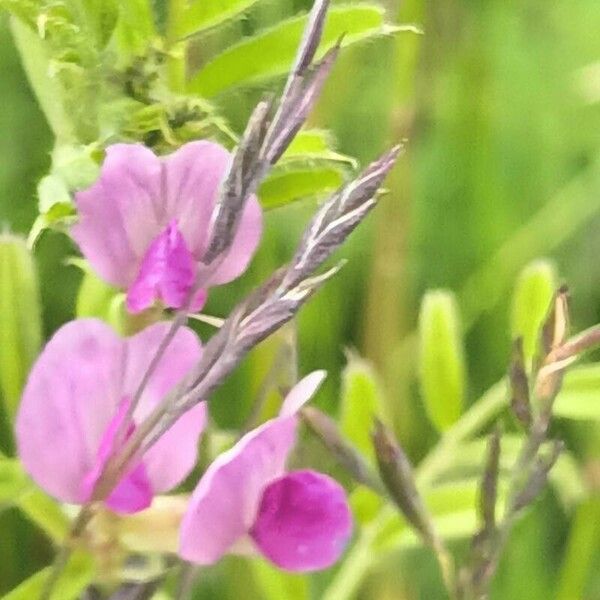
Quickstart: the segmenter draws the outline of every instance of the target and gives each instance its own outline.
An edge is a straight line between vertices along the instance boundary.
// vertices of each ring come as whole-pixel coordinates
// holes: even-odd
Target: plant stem
[[[169,55],[167,65],[167,70],[169,86],[173,92],[183,92],[185,88],[186,71],[185,62],[186,58],[185,43],[178,40],[178,25],[182,18],[186,7],[185,0],[168,0],[168,13],[166,37],[167,47]]]
[[[58,582],[63,571],[67,564],[72,552],[72,542],[76,540],[83,532],[93,515],[92,505],[88,504],[82,507],[72,525],[67,537],[64,541],[53,563],[51,571],[45,582],[40,595],[39,600],[50,600],[55,587]]]

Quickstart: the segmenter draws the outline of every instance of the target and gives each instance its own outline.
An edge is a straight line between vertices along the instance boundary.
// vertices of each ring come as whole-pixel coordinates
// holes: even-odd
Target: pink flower
[[[72,321],[62,327],[48,343],[32,368],[23,396],[16,423],[16,432],[19,455],[27,471],[40,487],[63,502],[82,504],[90,500],[95,485],[107,461],[134,432],[140,422],[182,378],[199,359],[201,350],[197,337],[190,329],[182,328],[177,332],[148,382],[128,427],[123,424],[133,396],[158,346],[169,328],[169,323],[158,323],[127,339],[119,338],[106,324],[94,319]],[[154,495],[171,489],[184,479],[195,464],[198,439],[205,425],[206,411],[203,403],[180,418],[175,424],[123,477],[106,501],[107,506],[116,512],[131,513],[149,506]]]
[[[171,155],[159,158],[141,144],[118,144],[108,147],[99,179],[89,188],[76,194],[79,221],[72,229],[72,234],[86,257],[102,278],[113,285],[127,290],[127,307],[132,312],[141,312],[160,299],[168,308],[183,308],[199,279],[201,287],[191,302],[191,310],[199,310],[204,303],[208,287],[228,282],[237,277],[245,270],[257,246],[261,234],[262,214],[256,197],[252,196],[245,206],[233,245],[214,271],[203,270],[202,257],[210,240],[211,215],[218,197],[219,187],[230,165],[231,155],[219,145],[208,141],[199,141],[186,144]]]
[[[309,571],[327,568],[339,558],[351,534],[352,522],[345,492],[339,484],[325,475],[309,470],[286,472],[285,465],[288,455],[294,446],[298,421],[297,412],[314,393],[324,378],[324,372],[314,372],[295,386],[287,397],[279,415],[246,435],[232,448],[217,458],[209,467],[196,487],[181,526],[179,554],[186,560],[200,564],[213,564],[228,552],[258,551],[280,568],[292,571]]]

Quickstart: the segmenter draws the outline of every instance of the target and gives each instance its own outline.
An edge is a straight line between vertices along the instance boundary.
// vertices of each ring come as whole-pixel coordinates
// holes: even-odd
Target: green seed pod
[[[513,339],[522,338],[523,342],[523,354],[526,366],[530,368],[532,360],[537,353],[540,337],[540,330],[548,312],[553,295],[557,287],[557,276],[555,266],[548,260],[535,260],[527,265],[521,272],[517,281],[512,301],[511,320],[511,330]]]
[[[0,388],[7,416],[12,420],[17,409],[22,390],[30,368],[40,349],[42,337],[41,308],[36,267],[32,256],[24,239],[8,233],[2,233],[0,237]]]
[[[438,430],[443,431],[450,427],[461,415],[465,390],[466,372],[459,313],[453,293],[443,290],[427,292],[422,303],[419,320],[419,366],[421,391],[427,412],[431,421]]]

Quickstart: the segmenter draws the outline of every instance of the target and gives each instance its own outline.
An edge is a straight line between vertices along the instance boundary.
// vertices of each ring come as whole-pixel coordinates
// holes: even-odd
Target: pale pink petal
[[[143,457],[143,462],[155,493],[160,493],[171,489],[183,480],[189,473],[196,462],[199,437],[205,425],[206,419],[206,405],[203,402],[185,414],[169,429]],[[183,326],[177,332],[169,344],[147,385],[134,414],[135,421],[138,425],[152,411],[168,392],[172,390],[198,361],[201,355],[201,347],[195,332]],[[157,349],[172,324],[164,322],[153,325],[127,340],[127,359],[124,372],[124,389],[129,397],[133,396]]]
[[[352,519],[345,491],[336,481],[322,474],[312,471],[306,470],[289,473],[270,483],[263,493],[256,521],[251,531],[251,535],[260,551],[276,565],[283,569],[299,572],[312,571],[328,568],[340,557],[351,535],[352,527]]]
[[[66,502],[83,503],[89,499],[90,490],[113,446],[116,430],[123,417],[123,398],[132,398],[143,375],[170,325],[165,323],[157,324],[128,340],[120,339],[109,326],[97,320],[87,319],[70,322],[61,328],[48,343],[33,367],[25,388],[16,424],[16,432],[19,455],[27,471],[38,484],[52,495]],[[144,481],[146,476],[153,492],[161,492],[174,486],[187,475],[195,463],[197,442],[205,420],[205,408],[201,405],[181,418],[171,430],[143,457],[143,471],[136,465],[123,481],[117,495],[130,485],[137,491],[136,504],[147,503],[150,487]],[[186,328],[180,328],[144,392],[130,428],[134,428],[183,377],[200,355],[200,346],[195,334]]]
[[[211,564],[217,561],[248,533],[254,522],[263,491],[269,482],[283,473],[287,457],[294,444],[297,421],[294,417],[273,419],[247,434],[232,448],[218,457],[208,468],[195,490],[181,526],[179,554],[186,560],[200,564]]]
[[[124,347],[123,343],[106,324],[96,320],[87,319],[68,323],[59,330],[48,343],[31,370],[23,395],[16,423],[16,433],[19,455],[27,471],[40,486],[58,499],[73,503],[82,503],[87,500],[82,483],[95,464],[102,438],[122,399],[121,374]]]
[[[256,196],[253,195],[248,199],[233,243],[226,256],[209,279],[208,285],[216,285],[226,283],[236,278],[245,271],[259,243],[262,231],[262,212]]]
[[[161,197],[162,168],[160,161],[149,149],[137,144],[117,144],[108,147],[99,179],[89,189],[76,193],[75,198],[79,219],[71,231],[82,252],[102,278],[116,286],[127,288],[136,277],[142,257],[153,239],[160,233],[171,219],[166,213]]]
[[[327,375],[326,371],[321,370],[313,372],[306,376],[295,385],[286,396],[280,411],[280,416],[288,416],[295,415],[312,397],[318,389]]]
[[[87,502],[92,498],[95,487],[110,457],[120,449],[136,430],[135,424],[130,423],[126,432],[122,431],[132,400],[126,397],[120,403],[114,416],[103,434],[97,454],[95,465],[85,477],[82,485]],[[143,463],[139,463],[133,468],[129,470],[113,490],[105,502],[107,506],[116,512],[127,513],[133,513],[150,506],[153,496],[153,491]]]
[[[150,307],[158,300],[162,300],[165,306],[177,309],[182,308],[187,302],[195,282],[196,264],[174,219],[151,243],[142,261],[139,272],[134,282],[129,288],[127,295],[127,307],[130,312],[137,313]]]
[[[175,218],[189,248],[196,260],[200,260],[206,247],[211,215],[217,200],[220,185],[226,174],[231,162],[231,154],[220,145],[209,141],[194,141],[186,144],[172,154],[161,159],[165,169],[164,202],[166,211],[171,218]]]

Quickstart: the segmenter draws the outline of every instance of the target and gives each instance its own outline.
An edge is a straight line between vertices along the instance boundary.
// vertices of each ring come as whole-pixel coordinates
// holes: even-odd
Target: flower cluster
[[[200,310],[209,287],[229,281],[243,272],[257,246],[261,230],[261,211],[254,195],[246,203],[231,247],[216,265],[206,265],[202,259],[211,238],[211,221],[221,184],[231,161],[228,152],[213,142],[194,142],[161,159],[139,144],[110,146],[98,182],[76,196],[80,219],[72,232],[85,257],[104,279],[127,290],[127,309],[136,313],[157,303],[184,312]],[[95,493],[109,460],[119,454],[141,424],[201,359],[203,349],[194,331],[179,326],[157,358],[157,352],[171,331],[169,322],[157,322],[130,338],[121,338],[107,325],[91,318],[70,322],[56,332],[35,363],[24,392],[16,425],[19,454],[28,473],[44,490],[63,502],[82,505],[99,499]],[[337,560],[351,534],[352,522],[344,489],[329,477],[310,470],[286,472],[286,461],[295,443],[299,409],[314,395],[325,374],[316,371],[299,382],[289,393],[279,415],[244,436],[210,465],[195,488],[181,526],[179,555],[197,564],[213,564],[227,552],[260,553],[285,570],[308,571],[325,568]],[[108,509],[125,515],[150,507],[154,496],[173,489],[189,475],[195,465],[198,443],[207,421],[206,403],[200,403],[185,413],[150,447],[133,459],[108,496],[100,497]]]

